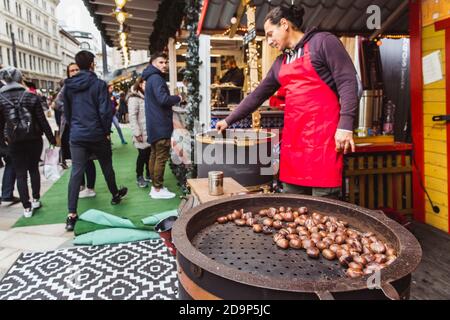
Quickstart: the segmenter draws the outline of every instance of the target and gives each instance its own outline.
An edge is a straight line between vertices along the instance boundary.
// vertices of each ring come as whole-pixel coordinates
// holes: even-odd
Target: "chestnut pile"
[[[296,210],[289,207],[261,209],[258,214],[236,210],[232,213],[218,218],[217,223],[222,224],[232,222],[241,227],[251,227],[255,233],[261,233],[272,235],[275,243],[280,249],[303,249],[310,258],[317,259],[322,255],[326,259],[332,261],[338,259],[341,265],[346,268],[346,274],[353,279],[370,274],[391,264],[396,260],[397,256],[396,250],[390,245],[383,242],[370,232],[364,233],[349,227],[348,222],[340,220],[335,217],[314,212],[309,215],[307,207],[301,207]]]

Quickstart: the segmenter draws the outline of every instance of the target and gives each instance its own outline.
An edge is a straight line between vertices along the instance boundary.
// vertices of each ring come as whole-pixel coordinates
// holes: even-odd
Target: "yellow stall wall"
[[[438,215],[434,213],[427,199],[425,199],[426,209],[426,223],[431,225],[444,231],[449,233],[448,212],[448,185],[447,181],[448,177],[447,162],[447,137],[446,124],[437,123],[432,121],[433,116],[447,114],[446,109],[446,82],[444,76],[443,80],[424,86],[423,96],[424,130],[424,147],[425,153],[424,157],[425,167],[424,171],[425,179],[425,186],[434,203],[440,207],[441,211]],[[438,50],[441,52],[442,64],[442,68],[445,75],[445,30],[436,32],[433,24],[423,28],[422,43],[423,57]]]

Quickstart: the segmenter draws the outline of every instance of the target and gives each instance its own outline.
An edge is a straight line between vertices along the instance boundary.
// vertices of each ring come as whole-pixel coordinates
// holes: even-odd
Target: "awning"
[[[304,25],[305,30],[314,26],[324,31],[329,31],[339,35],[359,35],[372,34],[375,30],[369,30],[367,26],[367,21],[369,17],[367,10],[369,6],[376,5],[381,9],[381,23],[385,22],[405,0],[293,0],[254,0],[253,2],[257,8],[256,11],[257,31],[263,33],[264,18],[272,8],[281,5],[290,6],[293,2],[298,5],[302,5],[306,11]],[[205,0],[204,4],[208,6],[201,27],[201,32],[206,33],[211,33],[222,32],[231,27],[230,19],[237,13],[241,0]],[[396,20],[384,32],[384,34],[409,34],[408,11],[406,8]],[[244,15],[241,21],[241,25],[246,26],[246,16]]]
[[[149,38],[153,30],[153,24],[157,17],[158,8],[161,1],[155,0],[133,0],[127,2],[125,9],[133,16],[127,19],[126,24],[130,29],[129,34],[129,43],[130,49],[137,50],[148,50],[149,46]],[[118,37],[119,24],[114,16],[110,15],[116,7],[114,0],[83,0],[91,15],[94,19],[94,22],[101,33],[107,45],[111,47],[120,47]]]

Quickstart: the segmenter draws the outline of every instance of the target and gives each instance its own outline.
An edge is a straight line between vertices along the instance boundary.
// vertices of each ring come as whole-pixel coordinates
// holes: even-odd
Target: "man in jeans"
[[[64,100],[66,118],[70,128],[70,147],[72,158],[72,169],[69,187],[68,217],[65,230],[72,231],[77,220],[77,205],[81,183],[86,169],[86,165],[91,155],[95,155],[99,162],[109,190],[112,195],[111,205],[118,205],[128,192],[127,188],[118,189],[112,164],[112,154],[110,136],[110,130],[112,122],[112,113],[107,85],[104,81],[98,79],[93,70],[95,69],[94,56],[91,52],[81,51],[74,58],[81,71],[77,75],[65,81]]]
[[[152,54],[150,64],[144,71],[142,77],[146,80],[145,97],[145,105],[146,121],[148,138],[147,142],[151,145],[151,157],[149,163],[150,176],[153,185],[149,194],[152,199],[170,199],[177,196],[164,187],[164,175],[166,163],[170,156],[171,140],[173,129],[173,114],[172,107],[183,100],[180,96],[171,96],[165,80],[164,76],[168,71],[168,57],[165,53],[161,53]]]

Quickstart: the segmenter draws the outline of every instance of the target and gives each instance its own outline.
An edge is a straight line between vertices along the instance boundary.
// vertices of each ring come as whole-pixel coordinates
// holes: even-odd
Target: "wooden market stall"
[[[241,40],[243,44],[241,55],[248,52],[247,41],[252,28],[246,28],[249,21],[246,12],[253,4],[256,9],[256,42],[262,48],[258,63],[260,70],[258,81],[262,79],[279,53],[270,48],[265,41],[263,26],[265,16],[272,7],[279,5],[303,5],[307,11],[304,29],[315,26],[322,30],[340,35],[355,64],[356,68],[361,71],[364,79],[364,69],[369,69],[371,65],[364,67],[368,62],[358,55],[363,42],[375,47],[379,60],[386,64],[386,72],[381,72],[381,62],[377,65],[380,69],[377,81],[371,82],[383,83],[386,88],[384,95],[399,105],[396,115],[401,121],[395,126],[396,136],[361,137],[357,139],[357,153],[347,156],[344,179],[344,197],[347,201],[373,209],[387,208],[397,213],[411,216],[413,212],[412,171],[412,146],[409,136],[398,137],[403,134],[402,128],[408,125],[409,100],[403,97],[409,96],[408,66],[398,71],[404,76],[399,80],[390,70],[397,61],[402,65],[401,59],[409,61],[409,49],[407,7],[403,1],[392,1],[384,3],[381,20],[385,22],[378,33],[368,29],[366,7],[353,3],[346,4],[346,8],[330,4],[325,7],[319,3],[310,3],[303,1],[253,1],[237,0],[224,3],[204,1],[199,27],[200,43],[204,42],[205,55],[202,59],[207,59],[208,48],[212,45],[214,37],[227,35],[233,39]],[[225,118],[232,110],[212,110],[209,104],[211,95],[207,84],[200,90],[205,98],[200,109],[200,119],[207,126],[214,127],[217,121]],[[267,100],[259,110],[260,124],[262,128],[283,128],[284,114],[282,109],[270,108]],[[249,116],[233,126],[240,128],[249,128],[254,126],[254,117]],[[404,84],[401,89],[391,84],[396,81]],[[212,83],[210,77],[205,77],[206,83]],[[245,29],[245,34],[239,33],[240,28]],[[367,85],[367,89],[380,89]],[[381,118],[382,105],[378,109]],[[208,73],[208,66],[202,70]],[[245,93],[251,92],[251,85]],[[373,40],[378,45],[371,45]],[[381,127],[380,117],[377,121]]]
[[[423,0],[410,2],[411,56],[411,85],[413,138],[415,159],[413,187],[415,219],[424,222],[444,231],[449,232],[448,206],[449,202],[449,182],[448,178],[450,169],[449,146],[450,131],[448,129],[448,117],[434,118],[432,117],[450,115],[450,92],[449,88],[450,60],[450,1],[436,1]],[[425,194],[423,186],[427,191],[429,197]],[[430,67],[430,61],[435,64]]]

